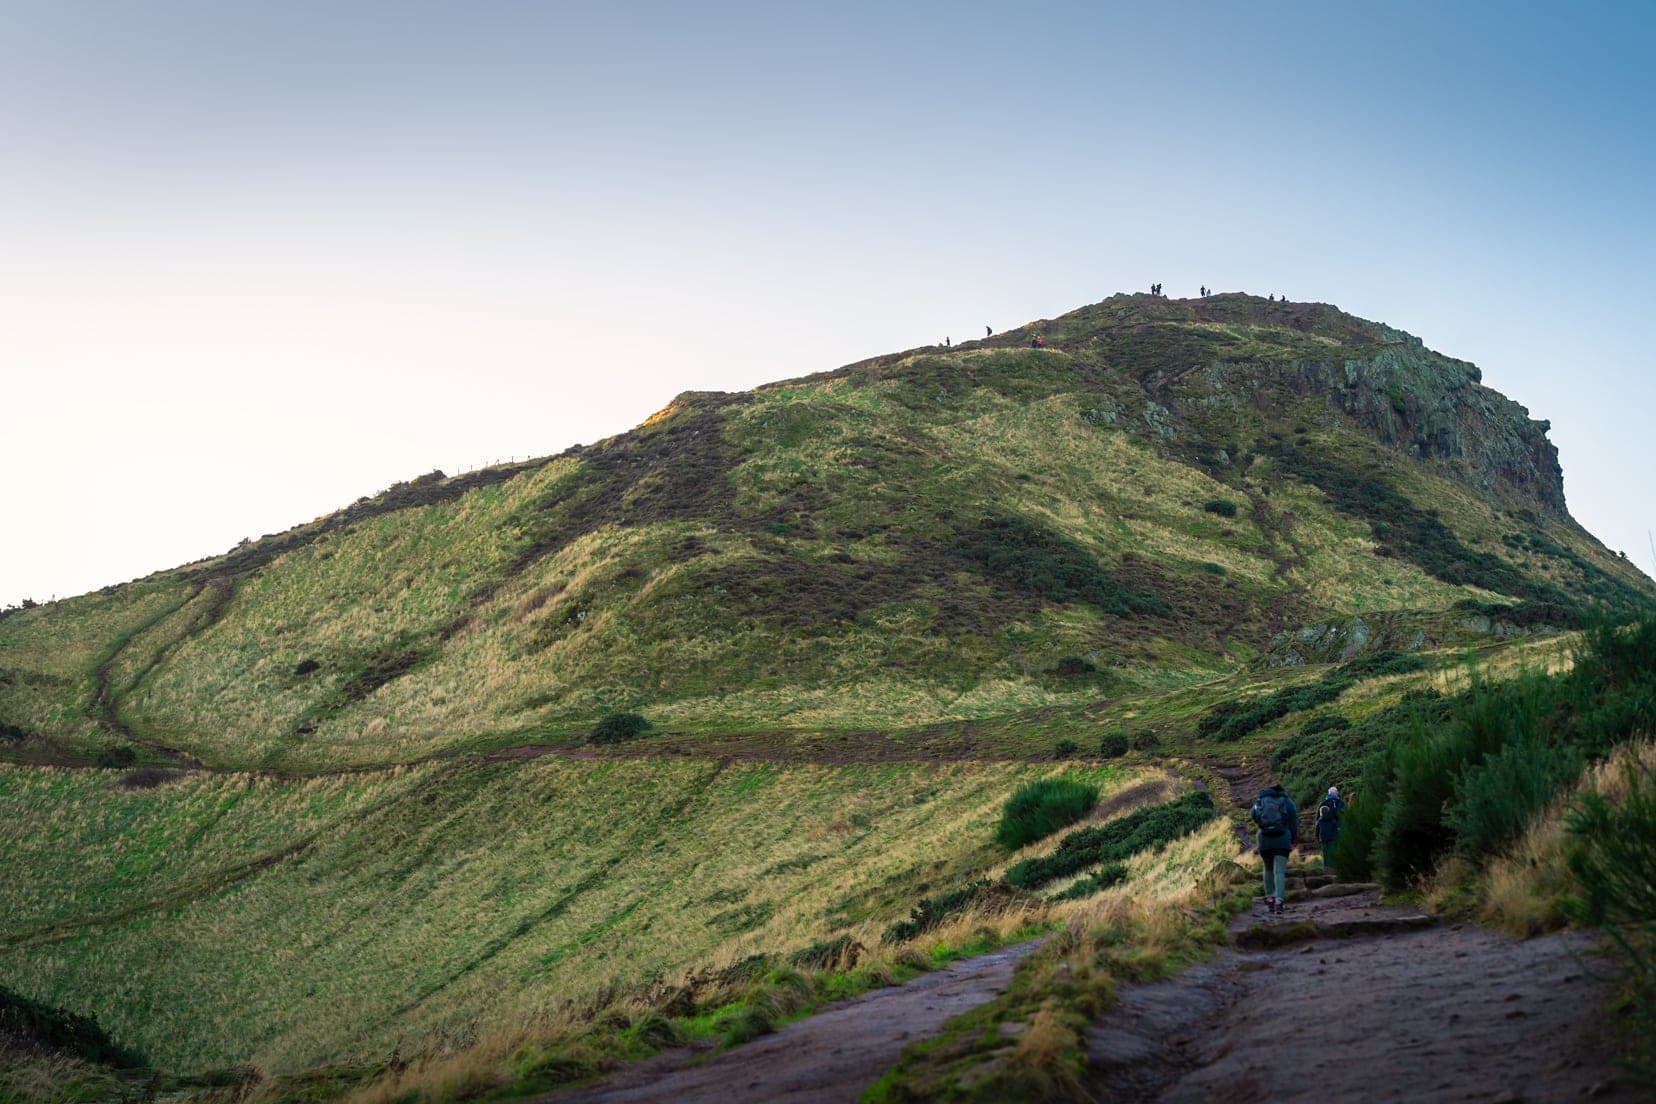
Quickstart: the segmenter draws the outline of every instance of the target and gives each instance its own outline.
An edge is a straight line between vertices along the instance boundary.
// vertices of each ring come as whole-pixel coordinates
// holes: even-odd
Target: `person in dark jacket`
[[[1287,859],[1297,839],[1297,808],[1280,784],[1273,784],[1261,791],[1250,811],[1251,818],[1258,828],[1257,847],[1264,864],[1264,897],[1268,912],[1280,915],[1284,909]]]
[[[1317,834],[1322,856],[1322,865],[1326,868],[1335,846],[1340,829],[1341,818],[1346,807],[1346,802],[1339,794],[1337,786],[1331,786],[1319,805],[1317,813]]]

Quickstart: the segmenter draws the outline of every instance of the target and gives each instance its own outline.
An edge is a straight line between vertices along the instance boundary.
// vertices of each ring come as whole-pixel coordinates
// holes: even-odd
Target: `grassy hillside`
[[[287,1073],[330,1060],[381,1060],[397,1049],[413,1054],[513,1020],[680,982],[687,973],[848,935],[870,946],[927,891],[988,873],[1009,859],[991,844],[999,807],[1018,784],[1054,769],[1024,764],[790,765],[705,760],[586,762],[547,757],[529,761],[459,761],[356,775],[284,781],[261,776],[195,774],[151,789],[121,789],[113,771],[0,768],[0,817],[28,828],[9,842],[0,959],[6,984],[61,1008],[94,1016],[110,1034],[175,1070],[249,1063]],[[1114,792],[1136,781],[1132,772],[1094,766],[1065,772]]]
[[[1477,369],[1424,350],[1409,336],[1320,307],[1223,296],[1190,302],[1123,296],[988,342],[901,354],[739,395],[688,393],[632,433],[549,460],[451,480],[427,476],[305,527],[133,584],[0,619],[0,753],[19,761],[83,761],[111,746],[167,748],[221,767],[299,770],[405,762],[458,750],[577,740],[605,712],[638,709],[675,734],[913,728],[1068,708],[1227,674],[1257,659],[1281,633],[1349,614],[1439,614],[1460,601],[1628,608],[1649,600],[1650,583],[1569,521],[1544,425],[1477,382]],[[1063,656],[1085,657],[1097,674],[1057,675]]]
[[[883,947],[859,984],[877,984],[925,960],[882,939],[1018,869],[997,929],[966,908],[958,935],[981,946],[1034,916],[1049,924],[1115,915],[1123,931],[1177,927],[1178,961],[1226,882],[1203,883],[1234,837],[1202,802],[1132,816],[1204,777],[1219,795],[1269,768],[1300,788],[1356,779],[1366,744],[1429,691],[1457,692],[1470,654],[1490,673],[1560,662],[1562,631],[1648,608],[1656,587],[1570,520],[1546,426],[1410,336],[1321,305],[1122,296],[981,343],[913,350],[739,394],[686,393],[635,431],[558,456],[450,479],[433,472],[298,528],[126,585],[0,617],[0,815],[12,828],[0,890],[0,985],[79,1015],[174,1071],[249,1063],[278,1074],[408,1055],[479,1055],[491,1086],[511,1081],[513,1057],[483,1045],[549,1021],[626,1034],[605,1008],[659,1009],[681,985],[764,955],[771,968],[816,945]],[[1012,853],[993,844],[1001,804],[1023,783],[1060,773],[1103,791],[1086,822]],[[643,713],[652,727],[617,746],[587,746],[593,725],[616,712]],[[1154,896],[1172,912],[1134,912]]]

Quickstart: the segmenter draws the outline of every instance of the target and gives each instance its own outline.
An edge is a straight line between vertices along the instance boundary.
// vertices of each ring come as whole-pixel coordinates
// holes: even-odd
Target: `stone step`
[[[1378,936],[1431,927],[1436,923],[1435,918],[1425,914],[1403,914],[1399,915],[1324,922],[1303,920],[1252,925],[1234,933],[1233,941],[1239,948],[1265,949],[1320,938],[1342,939]]]

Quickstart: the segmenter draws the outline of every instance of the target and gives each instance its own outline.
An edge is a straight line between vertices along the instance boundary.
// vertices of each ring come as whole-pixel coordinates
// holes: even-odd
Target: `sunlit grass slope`
[[[306,770],[412,761],[461,749],[576,740],[606,711],[637,710],[681,736],[737,731],[893,729],[1079,708],[1126,694],[1225,675],[1256,659],[1283,631],[1353,613],[1443,612],[1459,600],[1624,608],[1649,601],[1650,583],[1569,520],[1545,423],[1480,384],[1476,368],[1426,350],[1406,334],[1323,307],[1226,296],[1187,302],[1123,295],[987,342],[898,354],[740,394],[687,393],[635,431],[552,459],[450,480],[428,476],[300,528],[142,582],[0,618],[0,754],[19,760],[73,759],[110,744],[172,748],[218,766]],[[1098,669],[1083,677],[1056,673],[1061,658],[1079,655]]]
[[[291,1071],[327,1061],[379,1059],[462,1044],[475,1032],[611,993],[633,992],[761,952],[783,954],[844,933],[875,946],[885,926],[906,915],[919,895],[993,870],[1005,858],[991,843],[1000,806],[1017,785],[1054,769],[1020,764],[785,766],[711,760],[590,762],[548,758],[502,762],[467,760],[289,782],[263,776],[197,774],[150,790],[122,791],[113,772],[0,766],[0,816],[12,826],[0,899],[0,982],[53,1005],[94,1016],[108,1031],[173,1070],[252,1063],[267,1071]],[[1077,766],[1064,773],[1098,783],[1106,795],[1142,779],[1134,771]]]

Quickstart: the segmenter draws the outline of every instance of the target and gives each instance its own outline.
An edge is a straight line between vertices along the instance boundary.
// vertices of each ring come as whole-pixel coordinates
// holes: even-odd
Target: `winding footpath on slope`
[[[1125,987],[1088,1037],[1089,1089],[1098,1100],[1176,1104],[1323,1101],[1406,1102],[1547,1102],[1643,1099],[1637,1091],[1618,1083],[1610,1042],[1608,966],[1590,953],[1594,940],[1569,932],[1520,941],[1476,926],[1440,923],[1413,910],[1382,906],[1375,888],[1336,898],[1309,895],[1348,892],[1356,886],[1314,886],[1281,917],[1269,918],[1261,907],[1231,924],[1237,947],[1166,982]]]
[[[604,1083],[545,1096],[546,1104],[737,1104],[741,1102],[782,1101],[792,1104],[845,1104],[856,1101],[862,1092],[895,1064],[904,1046],[937,1033],[945,1022],[1005,992],[1021,959],[1041,944],[1037,939],[962,961],[897,987],[882,989],[836,1004],[752,1043],[708,1057],[693,1049],[674,1050],[626,1067]]]

